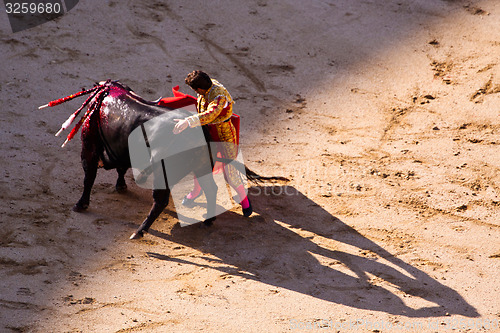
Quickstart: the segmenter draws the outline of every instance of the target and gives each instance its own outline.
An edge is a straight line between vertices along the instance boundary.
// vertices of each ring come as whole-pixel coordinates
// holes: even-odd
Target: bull
[[[118,192],[124,192],[127,188],[124,175],[131,166],[128,138],[132,131],[158,116],[162,116],[162,131],[172,132],[176,123],[175,119],[182,119],[192,114],[183,108],[175,109],[159,106],[157,101],[148,101],[136,94],[128,87],[117,81],[106,80],[96,85],[92,88],[49,103],[39,108],[57,105],[79,96],[86,94],[91,94],[82,105],[62,126],[57,135],[69,126],[82,110],[87,106],[86,112],[70,133],[63,146],[74,137],[81,127],[81,140],[82,144],[81,159],[84,172],[83,193],[72,209],[76,212],[83,212],[89,207],[91,191],[100,165],[107,170],[116,169],[118,176],[115,187]],[[205,150],[210,149],[208,133],[204,128],[204,137],[189,136],[189,129],[171,138],[180,142],[184,140],[202,140],[198,142],[191,142],[190,146],[195,148],[180,152],[164,160],[164,165],[151,168],[148,172],[155,172],[160,173],[169,170],[168,181],[164,189],[153,189],[153,204],[149,213],[137,230],[131,235],[130,239],[136,239],[141,238],[169,203],[170,191],[172,187],[191,172],[196,176],[206,197],[207,203],[207,217],[202,223],[207,226],[213,225],[215,218],[217,187],[213,177],[206,177],[207,173],[211,175],[214,159],[227,163],[226,159],[215,157],[212,153],[207,154]],[[240,163],[234,161],[242,173],[251,181],[282,180],[288,180],[282,177],[263,177],[250,170]]]

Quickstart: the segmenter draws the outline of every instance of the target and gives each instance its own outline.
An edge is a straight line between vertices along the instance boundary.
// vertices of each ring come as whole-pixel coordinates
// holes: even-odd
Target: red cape
[[[170,97],[162,98],[158,103],[159,106],[162,106],[167,107],[172,109],[176,109],[184,107],[191,105],[196,105],[197,101],[197,99],[191,95],[185,94],[179,91],[179,87],[178,85],[172,88],[172,89],[174,96],[175,97]]]

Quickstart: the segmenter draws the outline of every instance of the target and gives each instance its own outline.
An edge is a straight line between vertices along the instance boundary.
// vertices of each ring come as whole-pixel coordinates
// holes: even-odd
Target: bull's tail
[[[248,180],[254,183],[258,184],[264,182],[287,182],[291,181],[288,178],[280,176],[262,176],[249,169],[248,167],[244,166],[246,175]]]
[[[279,176],[262,176],[253,171],[247,167],[242,163],[238,161],[224,158],[216,157],[215,160],[226,164],[230,164],[234,166],[240,173],[245,174],[248,180],[249,181],[255,184],[261,184],[265,182],[288,182],[289,180],[288,178]]]

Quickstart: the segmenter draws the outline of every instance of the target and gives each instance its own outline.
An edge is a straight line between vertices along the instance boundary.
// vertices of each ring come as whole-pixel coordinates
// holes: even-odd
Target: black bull
[[[154,102],[150,102],[143,99],[121,83],[107,81],[98,88],[97,92],[89,103],[88,110],[94,110],[85,120],[81,133],[82,147],[81,156],[84,173],[84,189],[81,197],[72,209],[78,212],[86,210],[89,206],[91,190],[94,183],[100,161],[105,169],[117,169],[118,177],[116,184],[117,191],[123,191],[127,188],[124,176],[126,172],[131,166],[131,162],[129,152],[128,139],[133,130],[156,117],[162,116],[162,130],[170,132],[176,141],[182,141],[189,129],[174,136],[172,131],[176,123],[173,119],[182,119],[190,115],[189,111],[178,109],[173,110],[159,106]],[[200,177],[211,173],[213,162],[210,154],[206,154],[207,146],[207,137],[203,137],[204,143],[195,143],[196,148],[176,154],[164,160],[163,170],[177,170],[172,174],[168,174],[168,183],[165,189],[153,189],[153,196],[154,202],[148,215],[138,229],[132,234],[131,239],[142,237],[169,203],[170,188],[191,172],[197,177],[206,196],[208,218],[203,223],[210,226],[215,219],[217,186],[212,177]],[[280,177],[262,177],[240,164],[240,171],[245,170],[247,177],[251,180],[287,180]],[[191,141],[193,136],[187,136]],[[222,159],[223,163],[229,161]]]

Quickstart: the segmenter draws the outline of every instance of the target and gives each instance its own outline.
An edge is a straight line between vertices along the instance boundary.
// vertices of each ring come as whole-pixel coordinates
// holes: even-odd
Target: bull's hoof
[[[115,186],[116,192],[122,194],[122,193],[126,193],[127,191],[127,185],[125,184],[123,185],[117,185]]]
[[[89,205],[87,204],[76,203],[73,207],[72,210],[75,212],[82,212],[86,210],[87,210]]]
[[[143,238],[144,234],[143,231],[139,231],[135,232],[131,235],[129,239],[132,240],[136,239],[140,239]]]
[[[215,221],[216,217],[211,217],[213,218],[205,219],[207,220],[203,221],[202,226],[205,227],[210,227],[212,226],[214,221]]]

